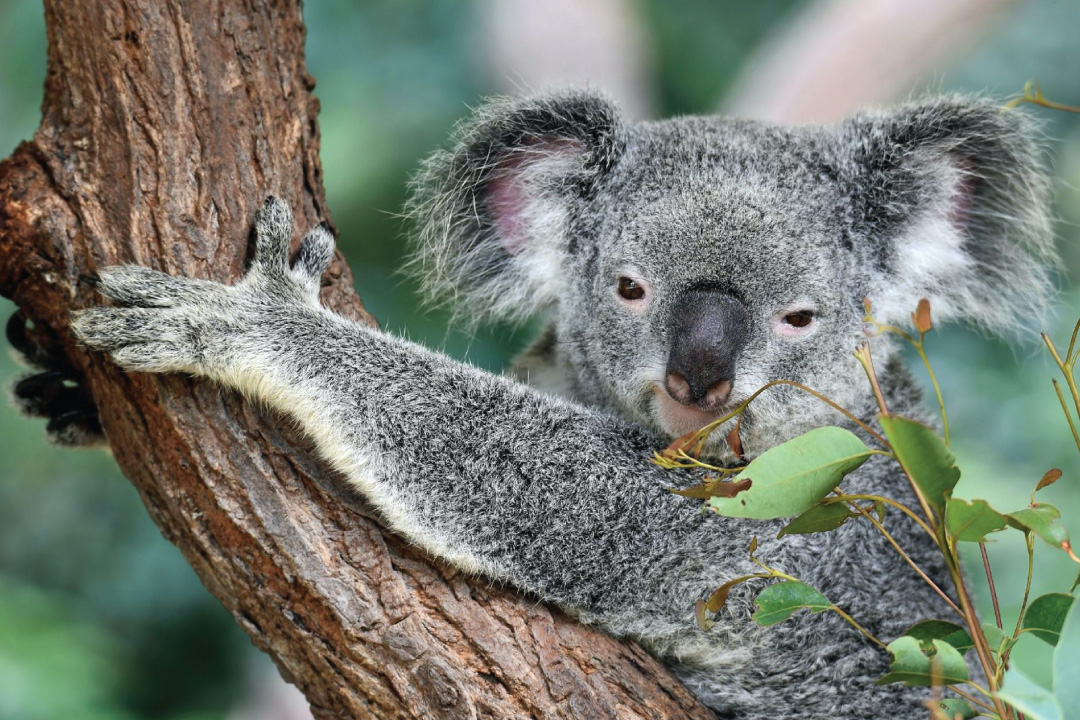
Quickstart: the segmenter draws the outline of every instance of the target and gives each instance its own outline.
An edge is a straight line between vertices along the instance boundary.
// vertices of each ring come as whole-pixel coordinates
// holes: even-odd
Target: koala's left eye
[[[641,300],[645,295],[645,290],[640,283],[628,277],[619,277],[618,284],[618,293],[623,299],[632,301]]]
[[[787,325],[797,328],[803,328],[809,325],[813,319],[813,313],[808,311],[799,311],[797,312],[789,313],[783,317],[783,322]]]

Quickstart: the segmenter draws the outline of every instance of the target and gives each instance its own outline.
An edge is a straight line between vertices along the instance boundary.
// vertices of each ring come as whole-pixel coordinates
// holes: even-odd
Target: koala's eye
[[[628,277],[620,277],[618,281],[618,293],[623,299],[631,301],[641,300],[645,295],[645,289],[639,283]]]
[[[813,317],[813,313],[806,311],[800,311],[796,312],[790,313],[783,317],[783,322],[788,325],[797,328],[802,328],[808,326],[812,321]]]

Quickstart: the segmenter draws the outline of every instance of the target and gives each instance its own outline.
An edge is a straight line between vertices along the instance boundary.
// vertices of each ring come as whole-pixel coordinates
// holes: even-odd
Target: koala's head
[[[863,414],[871,409],[870,389],[852,353],[863,336],[864,297],[870,299],[879,322],[906,324],[920,297],[930,299],[936,321],[962,317],[994,332],[1011,331],[1026,317],[1038,316],[1048,294],[1053,252],[1048,216],[1048,186],[1026,117],[978,98],[943,97],[856,116],[837,126],[789,127],[717,117],[692,117],[628,125],[609,101],[593,93],[569,91],[530,98],[494,100],[458,127],[449,150],[433,155],[418,176],[411,214],[418,220],[416,269],[432,294],[457,301],[474,318],[522,318],[547,310],[552,320],[555,360],[585,401],[611,408],[671,438],[701,427],[774,378],[798,381]],[[790,387],[776,387],[755,400],[743,421],[742,444],[750,455],[814,427],[837,422],[839,416],[819,401]],[[875,354],[882,368],[893,348],[875,340]],[[720,432],[713,453],[724,454]]]

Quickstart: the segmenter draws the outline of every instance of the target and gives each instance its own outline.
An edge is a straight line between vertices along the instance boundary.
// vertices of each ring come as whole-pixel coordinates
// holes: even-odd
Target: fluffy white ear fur
[[[886,230],[886,272],[879,275],[869,290],[876,318],[889,324],[908,325],[919,298],[929,298],[935,320],[961,319],[993,334],[1026,336],[1041,330],[1053,291],[1053,273],[1058,264],[1049,212],[1049,183],[1032,121],[1018,110],[1005,110],[985,98],[951,96],[907,104],[894,111],[863,115],[860,165],[868,172],[855,182],[857,194],[868,176],[893,176],[869,210],[885,216],[907,216],[907,221]]]
[[[919,299],[926,298],[930,301],[934,317],[939,320],[957,319],[976,309],[979,301],[966,290],[974,285],[978,266],[973,256],[967,252],[965,246],[970,241],[966,224],[970,219],[974,186],[959,167],[950,166],[943,169],[941,180],[945,189],[937,202],[930,203],[910,226],[896,238],[892,270],[894,274],[882,281],[872,294],[875,315],[879,320],[893,324],[908,324]]]

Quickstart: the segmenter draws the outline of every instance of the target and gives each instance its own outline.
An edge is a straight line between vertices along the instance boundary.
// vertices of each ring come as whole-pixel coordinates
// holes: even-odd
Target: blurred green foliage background
[[[135,492],[103,451],[66,451],[47,445],[40,423],[21,418],[7,406],[0,408],[0,720],[51,718],[230,718],[269,667],[150,521]],[[489,328],[472,337],[446,330],[446,316],[419,311],[414,289],[397,274],[403,252],[399,211],[410,172],[427,152],[444,141],[451,125],[495,85],[481,52],[477,2],[405,0],[324,1],[307,4],[308,60],[322,103],[323,158],[328,199],[365,303],[386,328],[498,371],[527,338],[509,327]],[[1035,341],[1014,346],[952,327],[930,339],[931,355],[944,388],[963,476],[960,495],[985,497],[1003,510],[1021,506],[1045,469],[1059,466],[1066,476],[1042,495],[1062,508],[1073,536],[1080,536],[1080,461],[1050,386],[1052,367]],[[644,0],[636,5],[649,36],[658,116],[713,110],[752,48],[801,3],[789,0],[748,3],[732,0]],[[1078,11],[1071,1],[1017,2],[976,45],[925,83],[935,89],[989,90],[1002,97],[1018,92],[1027,78],[1037,78],[1050,99],[1080,105]],[[36,0],[0,0],[0,156],[36,129],[45,68],[45,34],[41,8]],[[1080,309],[1070,270],[1079,268],[1080,117],[1032,108],[1046,122],[1047,146],[1056,168],[1060,243],[1065,260],[1062,300],[1049,327],[1064,340]],[[990,548],[1007,622],[1017,611],[1025,567],[1022,543],[1011,537]],[[1035,592],[1067,589],[1078,569],[1061,554],[1039,545]],[[1014,661],[1036,678],[1048,679],[1048,655],[1039,640],[1024,638]],[[7,386],[20,371],[6,354],[0,360],[0,384]],[[976,551],[969,560],[974,578],[982,577]],[[0,299],[0,316],[6,318],[14,307]],[[986,593],[982,594],[983,615],[991,617]]]

